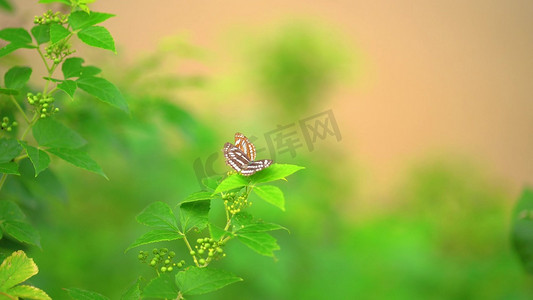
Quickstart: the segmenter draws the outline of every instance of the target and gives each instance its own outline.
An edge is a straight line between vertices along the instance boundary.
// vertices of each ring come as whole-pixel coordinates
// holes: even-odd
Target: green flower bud
[[[45,108],[49,106],[49,104],[48,103],[44,103],[43,106]]]
[[[215,250],[219,253],[222,253],[224,250],[221,248],[219,247]]]
[[[210,248],[211,245],[208,243],[206,243],[204,244],[205,248]]]
[[[167,268],[165,267],[161,267],[160,271],[161,269],[161,272],[166,272],[167,270]]]
[[[158,249],[154,248],[152,252],[154,253],[152,254],[157,254],[158,253]]]
[[[197,253],[193,250],[191,252],[190,250],[190,255],[193,256]]]
[[[173,271],[173,268],[171,266],[167,268],[168,273],[169,272]]]
[[[18,126],[18,122],[14,121],[12,124],[13,128],[14,127]]]
[[[40,118],[41,117],[42,118],[46,118],[46,115],[45,114],[41,114]]]
[[[44,113],[48,112],[47,111],[47,109],[46,108],[42,108],[41,112],[42,111]]]
[[[209,257],[213,257],[214,255],[214,254],[211,250],[208,254]]]
[[[3,123],[1,124],[2,128],[4,128],[8,126],[7,123]]]
[[[164,260],[166,261],[163,263],[168,264],[170,263],[170,260],[166,259],[168,260]]]
[[[8,127],[7,130],[9,132],[13,131],[12,130],[12,127]]]
[[[56,107],[54,110],[56,112],[60,111],[58,110],[60,109]]]
[[[156,265],[156,261],[152,260],[150,263],[151,266],[155,266]]]
[[[199,264],[203,264],[201,265],[205,264],[206,260],[205,262],[205,259],[201,258],[203,259],[199,259]]]
[[[170,251],[169,254],[169,255],[171,258],[175,256],[175,252],[174,251]]]
[[[144,257],[144,255],[143,254],[139,254],[138,257],[138,259],[143,259]]]
[[[204,240],[202,238],[198,238],[200,239],[197,239],[197,243],[200,243],[198,244],[203,243]]]
[[[183,265],[181,262],[177,264],[178,268],[181,268]]]
[[[203,249],[199,249],[198,252],[198,254],[202,255],[204,252],[204,250]]]

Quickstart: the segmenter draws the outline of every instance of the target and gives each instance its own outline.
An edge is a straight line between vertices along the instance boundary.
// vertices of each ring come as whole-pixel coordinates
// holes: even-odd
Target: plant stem
[[[15,158],[14,161],[15,162],[17,162],[23,159],[28,157],[28,154],[24,154],[22,155],[21,155]]]
[[[20,112],[28,124],[31,122],[25,113],[22,108],[16,100],[13,95],[10,95],[10,97],[12,101],[17,108]]]
[[[40,48],[41,47],[38,47],[36,48],[48,72],[50,75],[50,67],[49,67],[45,57],[44,56]]]
[[[0,179],[0,190],[1,190],[7,178],[8,174],[4,173]]]
[[[36,112],[30,123],[29,122],[28,126],[22,135],[20,139],[22,142],[29,131],[35,124],[38,119],[38,113]]]
[[[184,241],[186,244],[190,252],[194,251],[193,250],[186,236],[186,234],[182,233],[182,234]],[[201,267],[200,266],[196,258],[197,257],[193,255],[193,259],[197,267]]]

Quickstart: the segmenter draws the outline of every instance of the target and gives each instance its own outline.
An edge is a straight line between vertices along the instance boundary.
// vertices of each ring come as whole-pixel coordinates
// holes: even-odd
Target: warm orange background
[[[422,159],[452,154],[464,157],[486,167],[485,171],[500,180],[516,194],[522,186],[533,182],[533,34],[532,1],[409,1],[297,1],[248,1],[236,0],[214,1],[98,1],[92,5],[92,10],[114,13],[118,16],[105,22],[118,44],[119,54],[133,60],[141,53],[153,51],[161,38],[177,34],[185,34],[190,42],[206,51],[210,67],[189,67],[215,79],[230,73],[240,62],[228,56],[232,49],[227,37],[243,31],[251,33],[299,19],[326,26],[344,40],[364,61],[359,76],[338,86],[328,97],[330,102],[323,105],[324,109],[333,108],[343,136],[343,145],[350,148],[356,158],[367,170],[366,176],[377,186],[389,185],[413,163]],[[193,94],[195,103],[210,103],[210,94]],[[17,20],[4,20],[14,25],[27,17],[18,15]],[[33,1],[18,1],[19,8],[30,3],[36,9]]]

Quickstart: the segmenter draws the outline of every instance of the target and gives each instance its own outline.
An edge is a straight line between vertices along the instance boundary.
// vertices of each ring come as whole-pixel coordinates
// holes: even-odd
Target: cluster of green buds
[[[10,132],[14,129],[12,128],[18,126],[18,123],[15,121],[14,120],[11,124],[9,117],[6,116],[2,118],[2,122],[0,128],[0,130],[7,130],[5,131]]]
[[[230,192],[232,193],[224,194],[222,198],[226,207],[231,214],[236,214],[242,210],[252,205],[252,201],[248,201],[248,197],[244,195],[240,195],[235,193],[236,192]]]
[[[54,62],[54,64],[59,64],[66,57],[70,55],[76,51],[71,49],[71,44],[66,41],[67,40],[63,40],[56,43],[46,46],[45,49],[44,57],[48,58]]]
[[[201,238],[197,239],[198,245],[195,245],[195,249],[190,252],[191,255],[194,256],[200,265],[204,266],[213,260],[218,259],[226,256],[223,249],[224,242],[220,241],[215,241],[214,239],[205,237],[207,238]]]
[[[34,94],[32,93],[28,93],[27,96],[28,103],[34,107],[36,112],[39,113],[41,118],[45,118],[59,111],[59,108],[54,106],[55,99],[49,95],[45,95],[41,93]]]
[[[35,16],[34,19],[34,24],[47,25],[47,24],[56,23],[62,25],[62,24],[66,24],[68,21],[68,15],[57,12],[54,13],[52,10],[49,10],[46,12],[41,16]]]
[[[157,270],[161,272],[172,272],[174,269],[174,267],[181,268],[186,264],[184,260],[177,262],[172,262],[175,257],[175,251],[170,251],[166,248],[162,248],[160,249],[154,248],[151,254],[153,255],[151,259],[148,259],[150,255],[150,252],[141,250],[139,253],[138,258],[142,263],[148,263],[152,267]]]

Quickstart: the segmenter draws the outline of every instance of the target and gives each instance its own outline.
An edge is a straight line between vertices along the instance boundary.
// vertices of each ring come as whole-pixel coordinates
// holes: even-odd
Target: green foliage
[[[86,28],[90,26],[98,24],[114,16],[113,14],[94,12],[89,13],[82,11],[75,11],[70,14],[69,19],[69,23],[73,30],[77,30]]]
[[[6,163],[10,161],[18,155],[22,150],[22,148],[18,142],[14,139],[9,139],[1,138],[0,141],[0,163]]]
[[[51,299],[45,292],[35,287],[28,285],[19,285],[38,273],[38,268],[32,259],[28,258],[23,251],[17,251],[5,259],[0,266],[0,293],[6,296],[10,299],[18,299],[18,297],[26,299],[45,300]]]
[[[226,254],[224,248],[228,241],[234,238],[254,251],[262,255],[273,257],[274,251],[280,249],[275,238],[267,232],[285,228],[279,225],[254,219],[251,215],[242,211],[249,206],[248,196],[252,190],[259,189],[258,194],[268,202],[284,209],[284,199],[283,192],[277,187],[266,185],[261,188],[254,186],[258,182],[267,182],[282,179],[304,168],[294,165],[274,165],[257,173],[253,177],[247,178],[239,174],[231,174],[216,186],[217,180],[203,180],[215,192],[201,191],[190,194],[184,201],[179,204],[181,231],[177,226],[176,219],[172,210],[168,205],[162,202],[154,202],[144,209],[137,217],[138,222],[154,229],[143,235],[127,248],[126,252],[132,248],[152,243],[177,240],[184,240],[195,266],[190,266],[176,274],[174,280],[172,274],[173,266],[181,268],[184,262],[169,264],[174,254],[169,255],[165,265],[159,268],[159,261],[165,257],[167,253],[166,248],[161,250],[153,249],[154,257],[150,262],[150,266],[161,272],[142,289],[142,297],[165,298],[172,298],[209,293],[243,279],[226,271],[219,270],[208,267],[211,262],[224,258]],[[208,219],[214,202],[222,202],[225,208],[226,220],[225,228],[221,228]],[[196,245],[192,245],[189,241],[190,235],[194,232],[201,234],[208,228],[208,237],[196,239]],[[140,250],[139,259],[143,262],[147,262],[148,252]],[[265,175],[260,175],[272,167],[275,168]],[[229,190],[234,192],[224,193]]]
[[[181,293],[186,296],[189,295],[199,295],[209,293],[235,282],[244,280],[227,271],[208,268],[189,267],[185,270],[181,271],[176,274],[176,283]]]
[[[84,146],[87,142],[78,133],[53,119],[47,118],[38,120],[33,127],[33,135],[40,147],[66,148],[75,149]]]
[[[69,289],[65,289],[71,299],[76,300],[108,300],[110,299],[98,293],[77,288],[67,288]]]
[[[43,171],[47,169],[50,163],[50,158],[47,153],[37,148],[33,147],[29,145],[25,142],[21,141],[20,143],[26,152],[32,163],[35,169],[35,177],[36,177]]]
[[[100,100],[118,108],[127,112],[129,111],[126,101],[123,97],[119,90],[110,82],[103,78],[90,76],[88,77],[80,77],[76,82],[77,86],[84,91],[94,96]]]
[[[7,71],[4,77],[4,83],[7,88],[12,89],[19,90],[24,87],[29,80],[32,72],[31,68],[27,67],[14,67]]]
[[[77,35],[78,35],[79,39],[88,45],[105,49],[115,52],[115,46],[114,41],[111,35],[108,30],[104,27],[98,26],[90,26],[83,29],[79,31]]]
[[[529,188],[525,188],[517,203],[513,213],[512,220],[513,220],[511,233],[512,237],[512,242],[514,249],[518,255],[525,269],[528,273],[533,274],[533,190]]]
[[[40,223],[43,217],[38,214],[46,201],[50,199],[63,201],[66,197],[65,190],[49,167],[52,163],[49,153],[73,165],[108,178],[98,164],[82,148],[87,142],[76,132],[55,117],[60,110],[56,100],[57,91],[65,92],[72,100],[78,87],[95,98],[127,112],[128,106],[120,91],[112,83],[101,77],[94,77],[100,74],[101,70],[93,66],[83,66],[83,58],[70,58],[73,52],[71,38],[76,34],[81,41],[89,45],[115,51],[114,41],[109,32],[103,27],[94,25],[103,22],[114,15],[103,13],[90,13],[88,6],[89,0],[41,0],[40,3],[61,3],[70,7],[70,13],[54,12],[50,10],[34,18],[34,25],[29,31],[23,28],[5,28],[0,30],[0,38],[6,42],[4,47],[0,48],[0,58],[20,49],[31,49],[36,56],[40,58],[47,73],[41,85],[29,85],[33,67],[23,66],[11,66],[3,76],[5,87],[0,87],[1,102],[0,151],[0,222],[2,250],[21,247],[23,243],[40,247],[40,234],[27,220],[22,208],[32,213],[30,220]],[[24,285],[14,286],[37,273],[37,267],[21,252],[16,252],[0,266],[0,276],[8,276],[6,280],[1,280],[0,292],[11,299],[50,299],[45,293],[33,287]],[[77,289],[69,289],[68,294],[75,299],[97,299],[102,296]],[[62,69],[64,80],[54,78],[57,69]],[[9,2],[1,1],[0,6],[6,9],[11,9]],[[32,273],[27,273],[25,267],[32,267]]]
[[[20,242],[38,246],[40,248],[40,238],[39,234],[33,226],[28,223],[24,214],[16,204],[10,201],[6,200],[2,200],[0,203],[0,227],[5,235],[7,235],[19,241]]]

